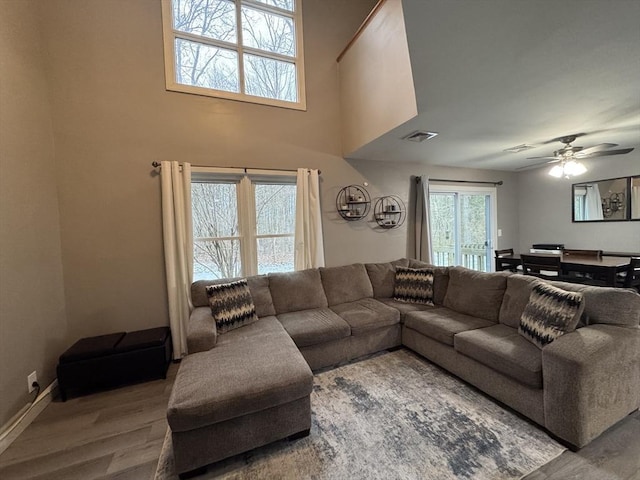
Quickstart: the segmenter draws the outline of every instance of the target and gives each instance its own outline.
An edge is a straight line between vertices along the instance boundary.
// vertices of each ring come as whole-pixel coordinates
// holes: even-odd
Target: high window
[[[192,175],[192,211],[194,246],[194,279],[228,278],[294,270],[294,245],[296,194],[296,176],[226,175],[201,173]]]
[[[301,0],[162,0],[166,83],[168,90],[212,96],[298,109],[305,109]]]

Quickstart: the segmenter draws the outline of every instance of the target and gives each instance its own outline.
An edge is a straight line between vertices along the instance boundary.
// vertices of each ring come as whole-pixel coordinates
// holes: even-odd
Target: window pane
[[[431,216],[430,221],[433,246],[432,247],[435,265],[444,266],[455,265],[455,199],[454,194],[444,194],[432,193],[430,196],[430,210]]]
[[[244,55],[245,67],[245,89],[247,94],[263,97],[293,102],[297,102],[297,90],[295,65],[292,63],[279,61],[263,57],[246,54]]]
[[[256,213],[256,231],[258,235],[279,234],[294,233],[295,227],[296,186],[291,184],[287,185],[275,185],[255,184],[255,191]]]
[[[173,0],[173,21],[174,29],[184,32],[229,42],[236,43],[236,21],[235,6],[233,2],[225,0]]]
[[[222,278],[229,278],[241,276],[240,240],[196,240],[194,243],[194,280]]]
[[[266,4],[267,5],[278,7],[285,10],[294,11],[295,3],[294,5],[294,0],[255,0],[255,1]]]
[[[485,244],[487,240],[487,209],[489,197],[483,194],[460,194],[460,253],[462,258],[459,260],[459,264],[468,268],[481,271],[487,271],[488,267],[487,248]]]
[[[260,238],[257,242],[258,274],[264,274],[274,272],[280,272],[293,271],[294,267],[294,239],[293,236],[290,237]]]
[[[234,92],[239,92],[239,81],[237,52],[177,38],[175,42],[176,68],[176,82],[182,84]]]
[[[293,19],[242,6],[242,25],[243,45],[267,51],[281,54],[289,56],[295,56],[295,36]]]
[[[194,239],[201,238],[235,237],[239,235],[237,205],[237,184],[219,183],[192,183],[192,200],[193,234]]]

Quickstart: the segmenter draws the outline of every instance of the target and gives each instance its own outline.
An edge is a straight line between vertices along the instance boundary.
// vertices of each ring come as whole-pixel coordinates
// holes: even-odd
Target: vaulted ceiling
[[[526,158],[550,155],[563,145],[552,139],[571,134],[583,134],[573,144],[587,147],[604,142],[640,150],[640,2],[635,0],[402,0],[419,114],[415,118],[359,149],[349,157],[371,160],[404,161],[451,166],[513,170],[537,163]],[[401,138],[415,130],[439,131],[438,137],[421,143],[408,142]],[[503,150],[521,144],[529,144],[535,148],[519,153],[510,153]],[[601,157],[603,161],[614,162],[618,156]]]

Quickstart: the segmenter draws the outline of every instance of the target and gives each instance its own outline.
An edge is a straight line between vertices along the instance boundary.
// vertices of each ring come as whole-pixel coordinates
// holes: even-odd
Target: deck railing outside
[[[487,272],[490,266],[487,256],[487,252],[486,247],[482,244],[469,244],[462,245],[460,250],[461,256],[460,262],[456,262],[455,255],[455,248],[451,245],[442,246],[434,245],[433,248],[434,264],[440,266],[460,265],[470,269]]]

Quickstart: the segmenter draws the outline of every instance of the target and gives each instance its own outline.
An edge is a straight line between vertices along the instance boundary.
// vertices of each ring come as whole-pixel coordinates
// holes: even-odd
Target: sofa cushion
[[[319,308],[280,314],[276,316],[298,347],[303,347],[328,342],[350,336],[351,330],[348,323],[329,308]]]
[[[499,372],[533,388],[542,388],[542,353],[539,349],[519,335],[516,329],[503,325],[494,325],[489,327],[458,333],[454,339],[454,348],[459,352]]]
[[[396,300],[409,303],[415,303],[433,306],[433,293],[434,271],[429,268],[414,269],[407,267],[397,267],[394,282],[394,293],[393,298]]]
[[[270,316],[275,315],[275,312],[269,287],[269,278],[265,275],[260,275],[256,276],[251,276],[246,278],[248,286],[252,296],[258,317]],[[241,278],[233,278],[229,279],[199,280],[191,284],[191,296],[193,307],[209,306],[208,298],[205,288],[207,286],[239,280]]]
[[[365,298],[373,297],[373,288],[365,267],[363,264],[356,263],[349,265],[337,267],[322,267],[319,269],[325,294],[329,305],[336,305],[351,302]]]
[[[449,281],[446,295],[444,301],[444,306],[458,312],[463,313],[492,321],[497,323],[502,301],[506,287],[506,283],[508,274],[502,273],[488,273],[480,272],[461,267],[450,267],[449,272]]]
[[[457,312],[446,308],[439,308],[430,310],[410,312],[406,316],[405,327],[415,330],[422,334],[445,344],[452,346],[454,345],[454,335],[464,331],[487,327],[495,324],[493,322]]]
[[[400,322],[404,323],[406,319],[406,314],[410,312],[417,311],[431,310],[440,307],[421,304],[408,303],[395,300],[392,298],[381,298],[377,300],[386,305],[393,308],[398,310],[400,314]]]
[[[393,294],[395,275],[395,268],[398,266],[408,267],[410,260],[402,258],[391,262],[381,263],[373,263],[365,264],[365,267],[373,288],[374,297],[379,299],[382,298],[391,298]]]
[[[503,298],[499,314],[499,322],[513,328],[518,329],[522,313],[529,300],[529,297],[534,284],[540,281],[536,277],[524,275],[512,275],[507,278],[507,286]]]
[[[356,336],[379,328],[398,324],[400,320],[400,315],[399,311],[384,304],[373,298],[367,298],[355,301],[329,307],[350,325],[352,335]]]
[[[575,330],[584,308],[584,300],[581,292],[570,292],[540,281],[534,286],[527,304],[522,315],[518,331],[520,335],[540,348],[542,348],[564,334]]]
[[[409,259],[409,268],[431,268],[434,272],[434,301],[435,305],[443,305],[448,287],[449,279],[448,267],[440,267],[415,259]]]
[[[276,314],[292,312],[311,309],[324,308],[328,306],[327,299],[323,288],[320,274],[318,269],[307,269],[305,270],[282,273],[272,273],[268,274],[271,293]]]
[[[216,329],[219,334],[223,334],[229,331],[252,323],[258,320],[255,309],[255,307],[245,278],[237,281],[208,286],[206,288]]]
[[[275,317],[265,317],[260,321],[222,336],[216,348],[184,357],[181,362],[179,373],[176,377],[167,412],[168,422],[173,432],[188,431],[290,402],[310,394],[313,386],[313,376],[306,362],[289,336]]]

